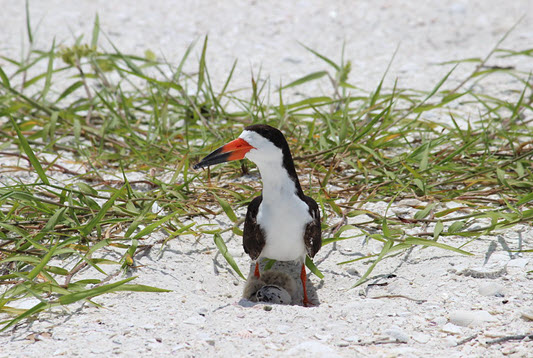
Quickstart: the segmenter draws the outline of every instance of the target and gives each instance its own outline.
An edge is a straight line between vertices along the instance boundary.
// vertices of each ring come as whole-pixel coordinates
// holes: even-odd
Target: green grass
[[[160,63],[149,50],[142,56],[121,53],[117,47],[105,53],[98,49],[100,31],[97,17],[89,43],[80,38],[68,47],[52,44],[47,52],[35,49],[28,19],[29,50],[23,59],[2,58],[11,65],[0,69],[0,155],[5,158],[18,158],[16,165],[3,167],[0,191],[0,284],[4,289],[0,299],[0,312],[12,314],[14,318],[0,323],[4,330],[51,307],[85,301],[102,294],[123,290],[156,292],[165,290],[112,279],[120,272],[135,268],[136,255],[150,247],[165,247],[166,242],[187,235],[213,240],[230,265],[240,273],[219,234],[229,231],[241,236],[242,221],[232,208],[245,205],[260,191],[260,183],[239,184],[231,180],[247,170],[250,163],[232,163],[212,171],[194,172],[191,165],[213,148],[238,135],[240,126],[261,122],[278,127],[286,134],[307,192],[318,200],[323,216],[324,246],[339,240],[378,240],[384,244],[380,254],[341,263],[347,265],[363,261],[372,263],[354,287],[366,281],[379,261],[415,246],[431,246],[468,256],[468,244],[480,236],[519,224],[529,225],[533,222],[532,125],[532,78],[517,68],[491,67],[491,58],[533,57],[533,50],[513,51],[496,46],[485,58],[454,61],[457,66],[475,62],[475,70],[455,87],[447,82],[453,69],[441,80],[424,90],[384,86],[387,72],[371,92],[350,85],[351,63],[343,58],[336,62],[309,48],[309,54],[324,60],[324,70],[308,74],[276,91],[277,104],[267,102],[269,85],[260,78],[253,78],[250,90],[230,92],[236,62],[219,90],[214,89],[206,64],[208,39],[203,42],[197,73],[182,71],[192,52],[192,44],[177,63]],[[365,203],[395,201],[413,197],[425,202],[413,217],[401,218],[387,210],[384,215],[364,208]],[[331,84],[331,94],[293,100],[286,93],[315,81]],[[477,92],[477,87],[493,78],[514,79],[515,87],[497,95]],[[227,227],[202,226],[191,220],[200,215],[226,214],[233,224]],[[41,301],[29,310],[14,309],[10,303],[31,296]],[[155,230],[162,230],[167,237],[161,241],[147,240]],[[120,253],[121,259],[102,258],[108,248]],[[407,230],[420,225],[428,230],[415,235],[406,234]],[[350,219],[363,214],[368,220],[353,225]],[[143,178],[132,182],[127,176],[139,172]],[[353,229],[363,230],[364,235],[348,235]],[[445,208],[447,202],[457,202],[457,208]],[[23,172],[32,173],[31,179],[18,177]],[[440,121],[428,120],[430,114]]]

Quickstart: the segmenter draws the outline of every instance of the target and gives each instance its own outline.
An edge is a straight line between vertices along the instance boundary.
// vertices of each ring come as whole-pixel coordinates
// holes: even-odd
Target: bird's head
[[[276,128],[266,125],[252,125],[245,128],[238,138],[217,149],[207,156],[194,166],[195,169],[230,161],[246,158],[257,164],[266,163],[276,161],[281,164],[284,158],[284,151],[288,152],[290,157],[288,145],[282,133]]]

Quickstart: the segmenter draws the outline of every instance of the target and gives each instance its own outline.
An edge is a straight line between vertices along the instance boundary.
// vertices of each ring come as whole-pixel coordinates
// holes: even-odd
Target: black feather
[[[262,196],[258,196],[252,200],[248,207],[248,208],[244,225],[243,236],[243,246],[245,251],[253,260],[257,260],[261,253],[265,245],[265,235],[259,224],[257,222],[257,216],[259,207],[262,201]]]
[[[307,196],[304,196],[304,200],[309,207],[309,212],[313,220],[307,224],[304,235],[305,244],[307,251],[308,256],[312,259],[320,249],[322,245],[321,226],[320,211],[317,203],[311,198]]]

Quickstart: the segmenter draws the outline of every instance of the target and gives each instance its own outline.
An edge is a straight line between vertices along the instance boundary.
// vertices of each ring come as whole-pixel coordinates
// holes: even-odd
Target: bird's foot
[[[309,300],[307,299],[309,298],[305,297],[304,298],[302,303],[304,307],[316,307],[317,305],[313,303]]]

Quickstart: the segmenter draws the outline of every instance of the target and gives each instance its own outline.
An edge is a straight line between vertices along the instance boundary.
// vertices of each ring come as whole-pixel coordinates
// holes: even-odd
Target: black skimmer
[[[304,194],[299,181],[288,144],[283,134],[274,127],[259,124],[246,127],[239,137],[211,153],[193,167],[196,169],[225,162],[247,158],[256,164],[260,172],[263,184],[262,194],[252,200],[248,207],[243,230],[243,244],[245,252],[256,262],[254,274],[259,279],[259,259],[266,258],[282,261],[300,260],[302,266],[300,276],[303,288],[303,303],[306,307],[310,304],[307,296],[306,283],[307,279],[305,265],[306,254],[312,259],[322,246],[319,206],[315,201]]]

